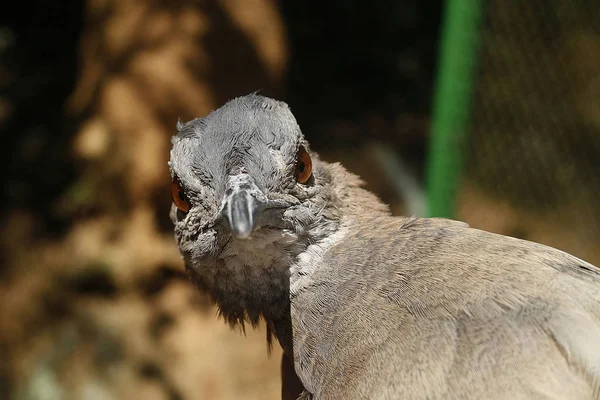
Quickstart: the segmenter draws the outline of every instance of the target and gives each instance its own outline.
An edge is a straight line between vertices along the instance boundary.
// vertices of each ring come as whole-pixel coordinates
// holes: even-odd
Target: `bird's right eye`
[[[190,204],[185,194],[183,187],[177,179],[173,179],[171,187],[171,193],[173,202],[180,211],[187,213],[190,208]]]

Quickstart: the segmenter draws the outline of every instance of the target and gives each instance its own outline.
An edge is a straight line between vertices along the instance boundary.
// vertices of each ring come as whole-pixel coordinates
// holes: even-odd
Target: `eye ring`
[[[295,177],[296,181],[302,184],[306,184],[312,176],[312,161],[310,156],[304,147],[305,146],[300,146],[297,154],[297,158],[295,172]]]
[[[190,204],[183,188],[179,181],[175,178],[172,182],[171,187],[171,194],[172,200],[176,207],[182,212],[187,213],[190,208]]]

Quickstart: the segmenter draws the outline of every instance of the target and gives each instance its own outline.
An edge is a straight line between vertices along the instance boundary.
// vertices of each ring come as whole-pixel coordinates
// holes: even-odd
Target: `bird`
[[[600,269],[568,253],[541,244],[479,230],[452,219],[391,216],[389,207],[365,189],[363,181],[339,164],[326,162],[312,151],[287,103],[253,93],[233,99],[204,117],[178,123],[170,154],[172,205],[169,215],[174,225],[174,235],[189,278],[217,304],[220,316],[233,327],[255,326],[264,319],[269,343],[275,338],[282,347],[283,398],[320,399],[600,399]]]

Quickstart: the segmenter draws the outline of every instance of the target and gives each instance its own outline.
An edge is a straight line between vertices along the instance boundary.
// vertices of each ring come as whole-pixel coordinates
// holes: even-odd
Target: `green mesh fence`
[[[587,207],[588,218],[600,218],[600,109],[600,4],[595,0],[530,0],[526,1],[506,0],[493,0],[488,3],[482,32],[478,75],[476,76],[469,147],[465,173],[467,177],[496,196],[502,196],[517,206],[540,209],[564,206],[576,200]]]
[[[600,3],[596,0],[483,0],[475,70],[469,120],[460,150],[463,168],[459,197],[463,196],[462,207],[457,200],[457,217],[468,220],[470,209],[464,202],[466,188],[474,189],[492,202],[501,203],[515,211],[514,224],[521,233],[516,235],[553,245],[600,264]],[[486,229],[486,218],[495,218],[493,206],[489,215],[478,216],[477,222]]]

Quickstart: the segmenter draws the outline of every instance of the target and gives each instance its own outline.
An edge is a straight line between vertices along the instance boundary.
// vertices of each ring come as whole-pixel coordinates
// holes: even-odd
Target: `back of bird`
[[[300,279],[309,282],[292,294],[292,315],[296,372],[315,399],[436,399],[441,398],[480,399],[509,398],[600,399],[600,269],[561,251],[542,245],[473,229],[462,223],[443,219],[400,219],[389,217],[372,218],[348,217],[335,238],[326,243],[315,244],[314,259],[300,261],[311,265],[309,278],[292,275],[292,281]]]

